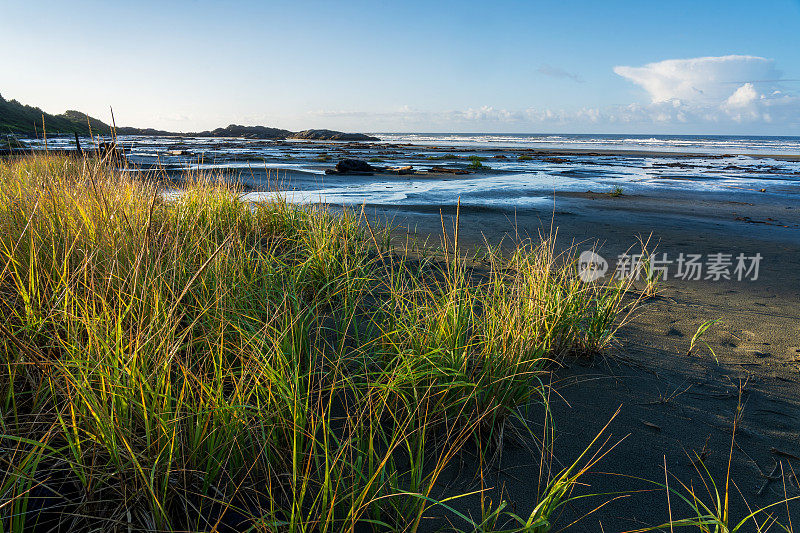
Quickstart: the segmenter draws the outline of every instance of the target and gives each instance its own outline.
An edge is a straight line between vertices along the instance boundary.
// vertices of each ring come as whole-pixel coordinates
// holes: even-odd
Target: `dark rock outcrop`
[[[291,134],[289,138],[295,139],[318,140],[352,141],[378,141],[378,138],[359,133],[347,133],[325,129],[310,129]]]
[[[206,131],[195,134],[189,134],[190,136],[211,137],[237,137],[253,139],[284,139],[293,134],[291,131],[282,129],[262,126],[245,126],[232,124],[225,128],[217,128],[211,131]]]
[[[223,137],[270,140],[300,139],[307,140],[365,141],[378,140],[377,138],[358,133],[346,133],[324,129],[305,130],[300,132],[293,132],[289,130],[260,126],[246,126],[233,124],[223,128],[218,128],[208,131],[184,133],[176,133],[160,130],[123,127],[117,129],[118,135],[133,135],[201,137]]]
[[[336,165],[334,169],[326,169],[326,174],[343,175],[372,175],[377,169],[366,162],[362,160],[352,159],[341,159]]]

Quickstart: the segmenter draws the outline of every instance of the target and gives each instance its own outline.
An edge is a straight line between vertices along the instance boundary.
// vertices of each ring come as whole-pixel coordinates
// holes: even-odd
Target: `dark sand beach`
[[[373,222],[393,226],[393,242],[440,249],[443,223],[451,238],[458,218],[459,249],[471,257],[482,248],[555,233],[560,250],[594,250],[609,262],[611,276],[619,255],[640,251],[639,241],[647,241],[649,251],[670,261],[657,295],[646,299],[618,332],[614,348],[592,356],[569,357],[553,361],[544,380],[550,384],[551,421],[535,406],[525,417],[534,434],[548,433],[554,437],[548,473],[534,440],[508,435],[494,463],[485,466],[482,480],[468,451],[451,464],[439,483],[442,496],[483,490],[494,504],[506,499],[512,512],[526,518],[549,476],[574,462],[607,424],[606,431],[580,465],[600,451],[602,456],[572,493],[598,495],[573,501],[564,508],[556,526],[572,531],[628,531],[691,516],[688,507],[658,484],[693,487],[698,498],[712,508],[716,497],[711,477],[724,495],[729,459],[731,517],[744,518],[750,511],[800,494],[800,350],[800,208],[795,155],[732,155],[648,150],[524,149],[349,143],[272,143],[225,140],[224,145],[194,146],[179,158],[160,153],[171,147],[152,141],[128,152],[144,172],[161,164],[167,169],[157,175],[177,178],[187,169],[218,170],[224,178],[242,184],[244,200],[259,201],[280,195],[302,203],[327,203],[331,209],[363,210]],[[698,254],[705,260],[718,253],[760,258],[758,275],[738,280],[731,263],[728,280],[676,278],[679,254]],[[325,175],[323,171],[345,158],[372,160],[380,167],[414,166],[410,173],[377,172],[373,175]],[[474,495],[451,502],[452,506],[477,520],[480,516],[480,497]],[[800,499],[774,509],[782,517],[800,517]],[[689,353],[692,340],[700,325],[714,321]],[[432,518],[422,526],[432,532],[445,524]],[[452,514],[442,512],[455,526],[464,527]]]
[[[5,2],[0,12],[3,57],[0,93],[0,533],[68,531],[266,533],[800,533],[800,0],[753,2],[485,2],[236,1],[82,2]]]
[[[571,531],[625,531],[659,524],[675,518],[689,516],[688,507],[651,482],[691,486],[702,501],[712,507],[716,497],[709,474],[723,495],[729,458],[731,516],[744,518],[750,511],[800,493],[800,440],[800,209],[795,181],[750,183],[777,162],[797,162],[798,155],[718,155],[650,150],[526,149],[494,148],[477,152],[492,165],[503,158],[528,155],[569,175],[603,175],[601,166],[618,159],[633,167],[660,169],[649,176],[651,188],[626,182],[622,195],[611,194],[608,182],[562,186],[556,178],[510,197],[498,206],[489,191],[457,209],[458,184],[474,178],[445,172],[429,173],[424,167],[431,154],[476,154],[476,149],[441,146],[337,144],[314,144],[334,156],[326,167],[343,157],[392,157],[393,164],[414,164],[416,169],[409,177],[315,176],[292,170],[277,171],[283,190],[333,192],[332,208],[343,200],[356,210],[360,203],[372,220],[393,225],[395,243],[417,242],[434,249],[441,246],[442,220],[451,237],[458,214],[460,250],[467,251],[555,233],[560,249],[595,250],[613,265],[618,255],[638,252],[640,239],[672,261],[657,296],[646,300],[619,332],[615,349],[596,356],[564,359],[553,363],[551,404],[555,437],[552,468],[556,471],[572,463],[610,421],[601,443],[614,447],[587,475],[579,492],[599,495],[570,503],[558,523],[562,527],[604,505],[567,529]],[[539,452],[528,443],[508,439],[498,464],[486,468],[484,483],[492,500],[506,499],[522,517],[531,512],[524,502],[535,502],[541,479]],[[676,259],[681,254],[761,255],[757,280],[676,280]],[[452,193],[405,195],[394,205],[391,196],[374,205],[367,196],[392,185],[394,179],[410,192],[417,180],[438,180],[453,186]],[[480,479],[461,476],[476,465],[454,469],[449,483],[442,483],[446,494],[482,489]],[[700,186],[725,167],[738,173],[740,181],[729,181],[710,189]],[[237,175],[256,188],[267,181],[264,171],[249,169]],[[453,504],[475,518],[480,516],[477,496]],[[351,200],[338,191],[382,180]],[[800,516],[800,500],[781,505],[781,515]],[[694,334],[707,321],[716,321],[688,353]],[[528,423],[543,431],[544,414],[533,410]],[[474,172],[480,176],[505,176],[505,170],[485,167]],[[731,456],[733,426],[738,411],[739,417]],[[519,202],[529,196],[534,204]],[[751,167],[736,167],[743,160]]]
[[[789,200],[768,202],[756,193],[746,202],[694,195],[611,196],[591,193],[555,193],[555,209],[505,211],[461,207],[460,214],[460,245],[473,248],[522,235],[536,236],[557,229],[558,240],[565,248],[574,242],[578,251],[594,247],[609,260],[631,248],[635,254],[638,238],[650,239],[650,245],[674,260],[681,252],[707,255],[719,252],[763,256],[758,280],[722,281],[673,279],[674,263],[657,297],[648,299],[620,331],[616,349],[592,358],[570,358],[558,362],[551,375],[556,468],[569,465],[616,414],[607,431],[608,445],[619,443],[585,478],[584,492],[607,494],[572,503],[559,524],[565,525],[619,494],[642,490],[616,499],[570,528],[575,531],[624,531],[668,521],[669,516],[666,491],[636,478],[665,483],[665,464],[671,486],[694,486],[701,500],[713,502],[698,473],[700,457],[723,493],[734,419],[742,406],[731,462],[731,516],[747,516],[747,504],[754,509],[800,493],[795,475],[800,472],[800,308],[800,209]],[[539,459],[522,446],[507,446],[492,482],[525,514],[524,501],[534,501],[539,477]],[[438,208],[380,208],[371,212],[390,219],[398,228],[411,227],[413,236],[437,244],[442,231]],[[719,319],[702,337],[717,357],[702,343],[689,355],[690,342],[701,323]],[[686,508],[672,496],[673,513],[685,516]],[[800,517],[800,502],[789,502],[790,515]],[[448,207],[443,214],[451,222],[455,211]]]

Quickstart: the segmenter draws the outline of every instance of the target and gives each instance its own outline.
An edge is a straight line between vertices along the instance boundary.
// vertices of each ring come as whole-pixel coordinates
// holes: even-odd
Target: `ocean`
[[[381,141],[353,143],[349,142],[281,141],[225,138],[119,137],[133,171],[151,171],[159,167],[173,173],[186,169],[218,171],[234,177],[249,190],[246,199],[257,200],[281,195],[294,202],[305,203],[447,206],[461,200],[462,204],[514,210],[552,203],[553,192],[608,192],[619,188],[626,194],[709,195],[747,202],[774,199],[800,205],[800,137],[538,134],[373,133]],[[336,176],[324,174],[342,158],[362,159],[382,167],[412,166],[416,173],[412,175],[377,173],[371,176]],[[470,172],[462,175],[428,173],[437,166]],[[50,148],[70,147],[73,139],[48,139]],[[28,145],[35,148],[43,143],[33,140]],[[92,146],[88,139],[83,140],[84,147]]]
[[[476,147],[564,149],[597,149],[659,151],[672,152],[693,152],[711,154],[749,154],[800,155],[800,137],[792,136],[658,135],[604,134],[516,134],[490,133],[370,133],[385,142],[430,145],[448,144],[453,146]]]

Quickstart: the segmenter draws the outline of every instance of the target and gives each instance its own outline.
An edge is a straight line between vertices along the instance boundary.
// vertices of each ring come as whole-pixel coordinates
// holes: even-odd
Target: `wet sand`
[[[576,492],[610,494],[570,504],[558,524],[561,528],[619,492],[643,491],[615,500],[571,527],[570,531],[622,531],[662,523],[669,517],[665,490],[627,475],[664,483],[666,466],[673,488],[681,482],[694,486],[702,499],[711,500],[693,463],[699,455],[723,492],[736,406],[742,406],[731,467],[731,516],[742,518],[748,513],[744,500],[756,509],[785,497],[800,495],[794,474],[800,472],[800,206],[754,193],[733,203],[721,196],[692,194],[614,197],[598,193],[558,194],[549,209],[513,211],[462,207],[460,214],[460,247],[473,248],[522,235],[533,236],[557,227],[558,240],[565,248],[575,241],[580,251],[595,246],[610,262],[652,232],[651,243],[658,243],[657,251],[675,260],[679,253],[762,255],[757,281],[692,281],[672,278],[675,264],[659,295],[646,301],[636,315],[619,331],[617,347],[596,357],[564,360],[553,369],[551,398],[555,433],[555,470],[572,462],[618,410],[608,430],[611,444],[623,440],[582,480],[589,484]],[[539,480],[539,456],[526,446],[511,442],[505,446],[500,463],[488,472],[486,482],[497,488],[491,498],[497,503],[501,490],[520,516],[529,514]],[[390,219],[398,228],[398,243],[408,235],[435,245],[441,236],[440,210],[426,207],[372,207],[366,210],[378,219]],[[720,319],[702,338],[716,354],[717,361],[703,343],[688,355],[692,336],[704,321]],[[479,488],[479,481],[454,474],[446,483],[451,493]],[[672,496],[673,518],[686,517],[689,511]],[[459,502],[462,509],[477,517],[477,500]],[[788,504],[794,521],[800,520],[800,501]],[[534,410],[529,423],[541,429],[543,414]],[[784,479],[768,480],[776,465],[787,473]],[[774,509],[786,524],[786,505]],[[445,220],[453,221],[454,208],[444,209]]]

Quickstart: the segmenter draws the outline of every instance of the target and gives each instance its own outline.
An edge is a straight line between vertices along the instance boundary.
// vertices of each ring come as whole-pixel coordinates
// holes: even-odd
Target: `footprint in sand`
[[[753,356],[759,358],[771,357],[772,355],[768,350],[769,343],[744,343],[733,349],[737,352],[742,353]]]
[[[679,330],[674,327],[670,327],[668,331],[666,333],[667,336],[684,337],[685,335]]]

